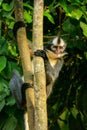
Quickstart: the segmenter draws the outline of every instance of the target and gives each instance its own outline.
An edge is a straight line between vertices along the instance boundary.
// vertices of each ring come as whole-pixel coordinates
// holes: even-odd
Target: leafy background
[[[48,124],[49,130],[87,130],[87,74],[87,0],[45,0],[44,13],[44,43],[47,43],[52,37],[57,35],[60,31],[61,33],[61,37],[66,41],[67,45],[67,50],[68,54],[65,58],[65,62],[63,68],[57,81],[55,84],[53,91],[50,97],[47,102],[48,104]],[[9,88],[9,81],[11,77],[11,73],[14,68],[17,69],[22,75],[22,71],[20,59],[17,46],[16,41],[13,35],[12,29],[15,22],[13,4],[14,6],[14,0],[0,0],[0,129],[3,130],[24,130],[23,119],[23,111],[20,111],[16,106],[14,98],[13,98]],[[33,2],[32,0],[26,1],[28,0],[24,0],[23,4],[24,8],[24,17],[26,26],[27,36],[29,40],[32,40],[32,33],[33,11]]]

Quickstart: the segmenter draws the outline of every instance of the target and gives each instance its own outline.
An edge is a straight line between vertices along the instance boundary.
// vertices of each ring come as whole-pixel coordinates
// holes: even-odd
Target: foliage
[[[87,77],[87,7],[86,9],[87,1],[85,0],[58,0],[60,1],[54,0],[46,0],[45,2],[44,13],[44,42],[47,42],[51,37],[52,36],[56,36],[58,32],[62,32],[61,36],[66,40],[67,44],[67,50],[68,54],[65,58],[65,63],[58,79],[57,83],[55,84],[53,92],[51,96],[48,100],[48,108],[49,126],[49,130],[86,130],[87,128],[87,83],[86,85]],[[15,22],[13,5],[15,1],[11,0],[10,1],[6,0],[0,0],[0,6],[1,4],[0,11],[0,129],[5,130],[14,130],[12,129],[18,130],[22,130],[24,129],[23,124],[23,112],[17,109],[16,105],[9,88],[9,81],[11,77],[11,73],[14,68],[17,69],[22,75],[21,69],[20,56],[19,58],[18,50],[15,38],[14,37],[12,31],[13,26]],[[30,0],[31,1],[24,0],[24,17],[26,26],[27,36],[31,41],[32,38],[32,34],[33,12],[33,2]]]

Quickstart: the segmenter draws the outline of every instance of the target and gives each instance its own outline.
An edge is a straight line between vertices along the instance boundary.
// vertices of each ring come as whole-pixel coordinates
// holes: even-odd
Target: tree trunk
[[[47,116],[46,101],[46,82],[45,78],[44,63],[42,58],[40,57],[34,57],[34,73],[35,75],[34,80],[35,96],[35,130],[47,130]],[[34,0],[34,9],[33,24],[33,45],[34,51],[35,51],[39,49],[43,49],[43,8],[44,4],[43,0]]]
[[[26,31],[25,27],[22,27],[18,30],[17,35],[17,39],[19,51],[21,59],[23,71],[24,77],[25,82],[33,84],[32,83],[32,68],[30,56],[28,45],[28,41],[26,35]],[[29,130],[34,130],[34,89],[32,88],[30,88],[26,90],[26,98],[27,106],[28,116],[29,126]],[[14,5],[15,15],[16,21],[24,21],[23,10],[23,1],[21,0],[14,0]]]

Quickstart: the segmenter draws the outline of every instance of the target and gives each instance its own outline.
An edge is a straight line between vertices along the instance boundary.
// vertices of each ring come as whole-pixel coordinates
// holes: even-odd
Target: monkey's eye
[[[51,46],[51,50],[55,53],[58,54],[58,49],[59,51],[58,46]]]
[[[51,49],[53,50],[57,50],[58,46],[52,46]]]

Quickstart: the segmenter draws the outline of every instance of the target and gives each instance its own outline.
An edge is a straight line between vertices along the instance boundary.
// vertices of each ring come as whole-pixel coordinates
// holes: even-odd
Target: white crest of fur
[[[59,37],[58,36],[54,38],[52,42],[53,42],[53,45],[58,45],[58,39]],[[65,46],[65,42],[61,37],[60,40],[60,44],[59,45],[61,46]]]

